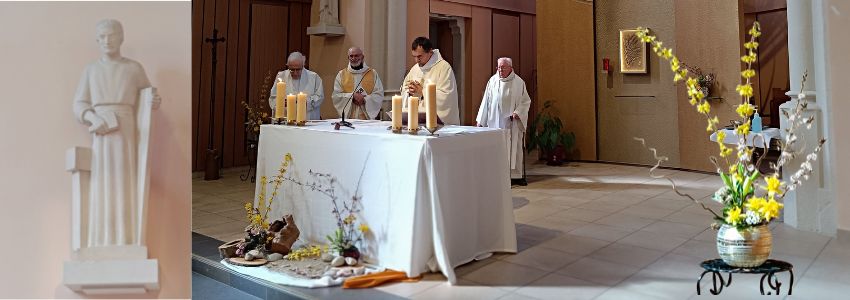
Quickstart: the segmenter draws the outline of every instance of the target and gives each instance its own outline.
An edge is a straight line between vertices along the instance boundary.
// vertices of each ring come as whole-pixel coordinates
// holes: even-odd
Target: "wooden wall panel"
[[[520,53],[520,16],[501,12],[494,12],[492,16],[492,32],[493,30],[492,44],[491,75],[495,74],[496,60],[500,57],[510,57],[514,63],[514,67],[518,70],[522,63]]]
[[[525,81],[527,90],[532,100],[531,106],[529,110],[529,122],[533,119],[537,107],[536,88],[536,35],[534,31],[535,21],[535,16],[527,14],[520,14],[520,49],[519,60],[515,67],[515,72]]]
[[[470,47],[475,49],[471,58],[470,56],[471,66],[469,70],[469,76],[471,76],[471,84],[469,88],[471,91],[471,99],[466,102],[465,113],[462,120],[465,125],[474,124],[486,84],[490,77],[494,74],[493,51],[493,32],[492,9],[474,6],[472,8],[471,29],[470,35],[471,43]]]
[[[284,68],[286,55],[293,50],[309,53],[309,38],[307,34],[312,0],[200,0],[193,2],[193,153],[193,171],[203,170],[208,145],[211,121],[213,121],[213,147],[219,150],[222,167],[233,167],[247,164],[246,142],[244,129],[245,111],[241,104],[242,101],[257,102],[258,90],[269,70],[273,74]],[[210,44],[203,42],[204,38],[210,37],[214,28],[219,30],[219,35],[226,38],[225,42],[219,44],[217,56],[218,60],[215,78],[215,107],[210,106],[211,70]],[[210,120],[210,109],[214,109],[213,119]]]

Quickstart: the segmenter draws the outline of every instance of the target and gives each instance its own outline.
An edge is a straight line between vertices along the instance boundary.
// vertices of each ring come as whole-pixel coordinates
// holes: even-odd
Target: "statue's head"
[[[119,53],[120,47],[124,40],[123,27],[119,21],[112,19],[105,19],[98,22],[96,26],[96,38],[101,50],[105,54],[114,54]]]

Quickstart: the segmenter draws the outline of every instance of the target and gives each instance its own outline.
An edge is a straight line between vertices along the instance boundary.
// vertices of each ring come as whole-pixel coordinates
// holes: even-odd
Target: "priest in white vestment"
[[[441,56],[439,50],[433,48],[430,40],[424,37],[418,37],[412,42],[411,52],[416,62],[406,76],[401,87],[404,109],[409,104],[408,97],[419,97],[420,101],[419,112],[425,112],[425,103],[422,98],[423,87],[429,82],[436,84],[436,109],[438,117],[447,125],[460,125],[457,84],[452,68]]]
[[[334,86],[334,91],[332,97],[334,105],[341,118],[344,112],[346,118],[359,119],[374,119],[379,118],[379,113],[381,109],[384,96],[384,92],[382,84],[376,70],[370,68],[365,64],[363,51],[358,47],[353,47],[348,50],[349,65],[346,68],[339,71],[335,79]]]
[[[103,54],[101,58],[85,67],[73,101],[73,111],[78,121],[89,126],[89,130],[93,135],[90,190],[87,206],[88,212],[85,222],[87,229],[85,233],[87,241],[85,247],[91,247],[125,245],[141,245],[140,227],[143,220],[138,220],[141,208],[137,193],[137,140],[136,110],[139,104],[140,90],[151,86],[142,65],[137,62],[121,56],[120,47],[123,40],[123,29],[120,23],[114,20],[103,20],[97,24],[97,41]]]
[[[320,112],[320,108],[324,97],[323,92],[322,81],[318,74],[305,68],[306,56],[299,52],[292,52],[287,59],[287,70],[281,71],[277,73],[275,81],[281,80],[286,83],[286,95],[292,94],[295,95],[302,92],[308,95],[307,113],[307,119],[312,120],[316,120],[321,119]],[[270,92],[269,104],[273,111],[275,108],[276,91],[277,85],[272,82],[272,88]]]
[[[497,60],[497,72],[488,81],[476,120],[476,126],[505,129],[505,140],[507,147],[511,178],[513,182],[520,181],[524,186],[524,138],[528,121],[528,112],[531,101],[524,80],[513,72],[512,62],[510,58],[503,57]]]

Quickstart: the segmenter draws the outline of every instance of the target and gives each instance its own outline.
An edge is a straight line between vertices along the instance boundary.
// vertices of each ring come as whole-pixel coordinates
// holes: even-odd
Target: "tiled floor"
[[[696,297],[695,280],[701,272],[699,262],[717,256],[714,242],[715,232],[708,228],[712,216],[696,204],[673,193],[663,181],[650,178],[647,174],[649,168],[597,163],[573,163],[560,167],[529,165],[529,186],[512,188],[520,253],[498,255],[458,267],[459,285],[449,286],[441,274],[427,274],[422,282],[393,284],[377,288],[387,293],[415,299],[682,299]],[[787,299],[835,298],[850,290],[850,245],[825,236],[796,230],[779,222],[771,224],[774,237],[773,258],[791,262],[795,268],[794,295]],[[196,176],[193,181],[193,231],[222,240],[238,239],[245,224],[243,205],[253,197],[254,184],[238,180],[243,168],[224,171],[222,180],[206,182]],[[720,184],[718,176],[692,172],[660,170],[675,179],[683,190],[698,199],[706,200]],[[722,296],[736,298],[760,298],[758,275],[735,275],[733,284],[723,290]],[[709,279],[703,281],[703,298],[707,293]],[[787,275],[781,274],[780,281],[788,283]],[[707,201],[713,209],[719,206]]]

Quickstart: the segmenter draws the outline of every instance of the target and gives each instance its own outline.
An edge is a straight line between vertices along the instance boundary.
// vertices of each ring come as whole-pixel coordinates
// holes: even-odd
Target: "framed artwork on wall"
[[[620,64],[620,73],[644,74],[647,73],[647,48],[646,43],[641,40],[636,34],[638,30],[632,29],[627,30],[620,30],[619,34]]]

